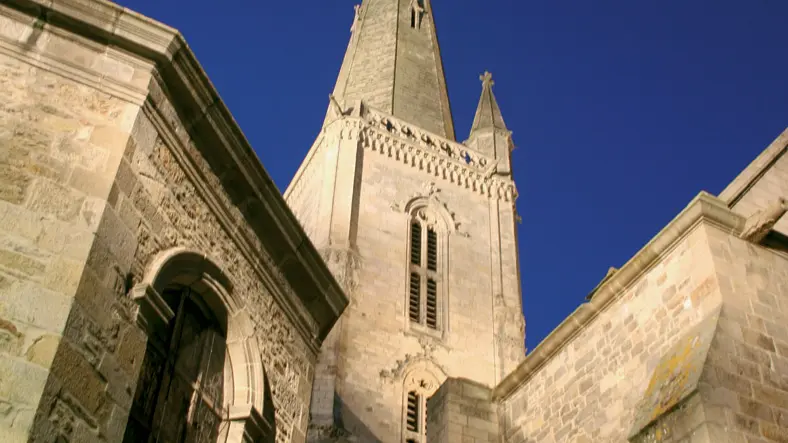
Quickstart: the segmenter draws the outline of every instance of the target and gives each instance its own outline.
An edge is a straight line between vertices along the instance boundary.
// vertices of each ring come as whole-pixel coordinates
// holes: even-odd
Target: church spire
[[[333,93],[337,101],[346,109],[353,106],[358,99],[369,106],[454,141],[455,134],[432,8],[429,0],[363,0],[361,5],[357,7],[351,30],[351,39]]]
[[[493,156],[496,160],[496,173],[501,174],[511,174],[511,151],[514,147],[511,133],[506,126],[499,106],[492,90],[494,84],[491,72],[486,72],[479,78],[482,82],[482,92],[468,139],[464,144],[480,153]]]
[[[492,90],[494,83],[491,73],[486,72],[479,78],[482,82],[482,92],[471,129],[470,137],[472,138],[476,132],[486,129],[496,129],[508,131],[502,116],[501,111]]]

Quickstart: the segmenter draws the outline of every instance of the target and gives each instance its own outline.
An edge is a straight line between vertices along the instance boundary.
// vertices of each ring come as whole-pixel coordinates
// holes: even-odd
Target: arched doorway
[[[132,290],[132,297],[140,306],[137,322],[147,332],[148,340],[123,443],[222,443],[273,442],[275,437],[274,412],[256,336],[250,329],[248,313],[234,294],[230,280],[217,265],[202,254],[176,248],[161,254],[151,264],[143,281]]]
[[[167,326],[167,330],[150,337],[140,380],[141,385],[138,389],[124,440],[128,443],[156,442],[167,443],[193,442],[198,443],[216,443],[219,439],[222,421],[226,415],[225,385],[232,386],[232,372],[224,369],[230,367],[226,346],[226,336],[215,316],[191,287],[176,287],[165,290],[162,295],[168,306],[173,307],[174,316]]]

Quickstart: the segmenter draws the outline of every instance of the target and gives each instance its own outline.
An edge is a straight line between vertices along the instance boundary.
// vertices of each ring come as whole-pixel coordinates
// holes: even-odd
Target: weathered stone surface
[[[179,35],[165,26],[97,0],[17,1],[12,4],[44,9],[0,6],[0,303],[0,434],[11,441],[117,442],[124,439],[131,410],[142,411],[162,367],[152,351],[179,309],[171,289],[188,287],[227,336],[222,381],[205,389],[276,428],[277,442],[304,442],[310,421],[331,440],[402,442],[408,391],[419,394],[421,429],[413,431],[416,441],[597,442],[624,441],[635,427],[637,442],[785,442],[788,425],[788,305],[784,296],[788,274],[785,257],[765,244],[747,243],[739,237],[744,218],[704,198],[704,219],[687,227],[657,254],[641,256],[643,267],[624,284],[625,266],[590,301],[608,294],[610,303],[596,310],[580,309],[573,315],[571,336],[562,328],[528,359],[524,359],[514,184],[511,179],[511,135],[496,115],[464,145],[455,141],[429,1],[367,0],[354,19],[354,32],[324,128],[285,196],[294,213],[290,213]],[[435,328],[409,321],[409,228],[414,219],[436,228],[439,269]],[[785,188],[785,134],[722,194],[743,217],[770,206]],[[716,310],[720,311],[715,337],[682,354],[692,328]],[[354,300],[338,327],[328,333],[346,303],[337,282]],[[486,77],[480,110],[493,107],[490,78]],[[500,382],[521,371],[529,375],[512,386]],[[491,392],[507,391],[496,405]]]
[[[630,435],[635,435],[639,433],[647,426],[674,408],[697,390],[701,375],[707,360],[708,353],[717,330],[719,313],[715,312],[710,317],[691,329],[682,337],[673,346],[657,363],[643,397],[635,410],[634,423]]]
[[[296,237],[304,235],[220,102],[200,103],[207,96],[217,97],[201,71],[193,78],[194,57],[174,30],[109,3],[92,0],[68,0],[48,5],[26,0],[13,5],[58,9],[59,14],[70,19],[41,27],[27,10],[0,5],[0,40],[18,53],[0,52],[0,222],[9,227],[0,237],[0,433],[21,441],[121,442],[138,387],[150,375],[142,368],[148,349],[147,320],[130,296],[157,275],[156,260],[173,249],[197,251],[219,270],[212,281],[186,267],[169,275],[167,285],[190,285],[200,293],[227,291],[224,307],[207,302],[233,337],[235,361],[227,364],[227,401],[251,405],[277,429],[277,442],[305,440],[314,364],[319,344],[347,302],[312,246]],[[174,53],[186,69],[155,64]],[[110,21],[116,39],[97,34]],[[169,51],[156,61],[146,59],[155,51]],[[147,95],[153,105],[142,109]],[[151,82],[155,70],[164,73]]]

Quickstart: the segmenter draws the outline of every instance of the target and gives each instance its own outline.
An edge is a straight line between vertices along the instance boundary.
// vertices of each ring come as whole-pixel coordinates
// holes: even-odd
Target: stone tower
[[[356,8],[348,47],[321,131],[286,192],[286,200],[348,294],[352,302],[324,343],[316,370],[311,409],[310,441],[326,441],[346,435],[350,441],[425,442],[426,401],[447,377],[465,378],[492,387],[516,367],[525,356],[516,225],[515,192],[510,159],[513,142],[492,91],[492,75],[482,75],[482,94],[468,141],[459,144],[456,139],[430,0],[365,0]]]

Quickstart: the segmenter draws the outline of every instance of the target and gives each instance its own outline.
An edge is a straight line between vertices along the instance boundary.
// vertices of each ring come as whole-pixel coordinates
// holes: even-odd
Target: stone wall
[[[132,226],[126,234],[138,244],[130,265],[132,275],[140,276],[157,253],[173,247],[183,247],[208,254],[231,277],[233,291],[241,296],[243,304],[254,324],[255,333],[259,338],[262,353],[258,358],[262,360],[271,384],[271,389],[277,413],[277,442],[303,441],[307,424],[313,369],[316,357],[274,300],[272,291],[282,291],[289,296],[290,288],[278,280],[270,258],[260,256],[250,257],[238,242],[240,238],[253,242],[251,248],[259,254],[266,254],[264,247],[225,193],[208,193],[205,188],[220,189],[225,188],[194,145],[168,144],[162,137],[172,138],[172,134],[161,134],[147,115],[141,115],[135,127],[135,136],[121,163],[116,183],[117,199],[113,201],[118,219]],[[223,198],[223,206],[233,209],[232,232],[223,222],[227,214],[216,214],[207,199],[213,197]],[[189,150],[194,165],[181,164],[185,159],[178,155],[179,150]],[[184,171],[188,166],[195,167],[206,181],[195,181],[194,172]],[[162,93],[158,106],[166,109],[170,106]],[[270,275],[260,275],[262,269]]]
[[[0,219],[6,226],[0,236],[0,434],[10,435],[10,441],[121,441],[135,394],[148,342],[150,301],[163,262],[185,250],[206,275],[212,265],[226,296],[228,338],[245,344],[243,351],[232,350],[235,382],[233,406],[255,408],[266,417],[276,407],[277,442],[304,441],[314,367],[320,343],[348,302],[259,163],[180,36],[173,30],[108,2],[93,0],[61,0],[55,12],[33,1],[21,0],[0,8]],[[95,43],[110,40],[121,47]],[[105,23],[119,24],[108,31]],[[196,283],[204,286],[198,271]]]
[[[498,412],[496,407],[491,400],[491,389],[467,380],[449,378],[427,402],[427,441],[434,443],[449,443],[460,442],[483,443],[496,443],[500,441],[499,434]]]
[[[788,278],[788,260],[783,251],[742,240],[748,224],[744,218],[729,209],[723,201],[702,193],[668,226],[596,290],[589,302],[580,308],[530,354],[526,361],[494,390],[495,398],[502,399],[502,423],[506,442],[608,442],[635,441],[750,442],[785,441],[788,431],[788,385],[784,374],[788,373],[788,334],[784,288]]]
[[[724,302],[718,337],[709,358],[710,362],[701,391],[709,404],[723,410],[715,415],[730,442],[745,442],[761,441],[780,442],[788,440],[788,326],[788,294],[785,289],[788,284],[788,259],[784,254],[749,243],[719,229],[707,229],[707,237],[714,262],[716,276]]]
[[[25,441],[42,397],[59,407],[38,412],[60,431],[73,436],[99,429],[109,437],[117,437],[117,426],[126,420],[118,417],[129,403],[129,392],[116,388],[110,401],[104,393],[108,378],[129,377],[138,369],[131,356],[140,350],[133,345],[142,338],[136,330],[117,329],[119,322],[112,317],[125,315],[128,305],[110,297],[98,301],[95,297],[122,291],[113,266],[93,246],[96,242],[117,240],[128,249],[129,242],[114,235],[101,220],[112,210],[107,203],[114,175],[140,107],[126,95],[112,94],[112,85],[123,84],[127,90],[141,90],[150,78],[144,64],[116,51],[86,41],[3,5],[0,9],[0,218],[3,227],[0,234],[0,432],[8,442]],[[97,71],[107,76],[103,85],[96,85]],[[74,415],[88,419],[75,424]]]
[[[371,115],[351,116],[329,123],[322,137],[333,141],[323,147],[326,158],[331,150],[336,166],[326,166],[326,183],[336,183],[324,201],[334,205],[321,206],[321,224],[331,226],[331,232],[312,241],[353,247],[359,256],[351,276],[337,266],[335,276],[352,289],[352,303],[344,315],[334,341],[327,341],[313,410],[314,418],[329,419],[335,415],[344,427],[357,436],[392,441],[400,440],[403,422],[404,384],[418,373],[439,384],[447,376],[463,377],[492,387],[503,375],[502,369],[513,368],[522,360],[524,352],[513,204],[498,194],[482,192],[481,183],[475,188],[455,175],[460,168],[447,165],[444,173],[436,174],[436,166],[418,165],[413,159],[421,158],[405,139],[382,134],[363,120],[381,118]],[[441,240],[446,250],[439,262],[447,265],[440,284],[446,289],[441,300],[442,326],[439,331],[429,332],[412,328],[407,315],[409,226],[414,205],[423,203],[440,218]],[[301,185],[296,178],[290,189]],[[288,189],[289,200],[296,193]],[[429,160],[431,152],[422,157]]]
[[[321,222],[320,214],[323,203],[321,198],[326,178],[326,150],[322,148],[322,138],[310,152],[302,167],[297,178],[293,180],[293,185],[287,189],[285,195],[288,205],[309,237],[316,244],[321,245],[325,239],[321,237],[319,230]]]
[[[719,306],[721,300],[719,284],[708,242],[708,227],[698,224],[624,289],[623,294],[553,354],[521,384],[519,388],[503,402],[502,419],[505,439],[509,442],[626,442],[632,427],[637,404],[643,396],[653,370],[666,351],[691,327]]]

